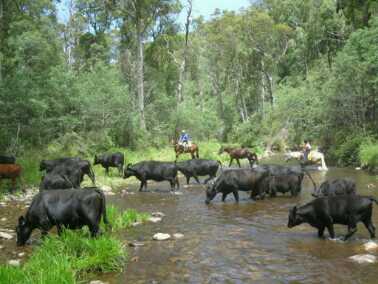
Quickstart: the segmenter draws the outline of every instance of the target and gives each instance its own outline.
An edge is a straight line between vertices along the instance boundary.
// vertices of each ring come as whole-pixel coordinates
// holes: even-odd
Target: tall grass
[[[107,216],[113,230],[117,230],[129,228],[133,223],[138,222],[145,222],[150,216],[149,214],[145,213],[140,213],[133,209],[129,209],[123,212],[122,212],[116,207],[112,206],[108,206],[107,209]],[[104,224],[102,224],[102,228],[105,228]]]

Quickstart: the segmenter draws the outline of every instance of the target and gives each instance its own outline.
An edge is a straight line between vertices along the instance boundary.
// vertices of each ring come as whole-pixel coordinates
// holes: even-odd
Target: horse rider
[[[190,141],[190,137],[189,136],[186,132],[185,130],[182,130],[181,134],[179,138],[179,144],[184,146],[185,150],[189,145]]]
[[[308,156],[311,151],[312,148],[311,145],[308,140],[304,140],[304,144],[303,157],[304,162],[306,162],[308,160]]]

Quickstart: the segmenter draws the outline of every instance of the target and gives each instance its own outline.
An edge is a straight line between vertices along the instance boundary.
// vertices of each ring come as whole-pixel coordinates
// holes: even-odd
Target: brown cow
[[[236,159],[238,165],[241,167],[239,160],[240,159],[248,159],[251,168],[252,166],[253,168],[253,163],[258,163],[258,159],[256,154],[251,152],[246,148],[237,148],[225,147],[221,147],[218,154],[223,154],[221,153],[226,152],[228,153],[230,157],[230,161],[229,166],[230,167],[234,159]]]
[[[11,191],[14,191],[16,188],[16,179],[20,176],[22,169],[20,165],[16,164],[0,164],[0,181],[1,183],[1,179],[11,179],[12,181],[12,187]]]

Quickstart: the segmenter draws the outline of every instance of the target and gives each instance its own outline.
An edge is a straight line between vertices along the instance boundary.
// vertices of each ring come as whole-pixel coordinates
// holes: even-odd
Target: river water
[[[138,226],[126,232],[121,236],[127,242],[136,240],[145,244],[141,247],[129,248],[130,261],[122,274],[101,275],[100,279],[113,283],[378,283],[378,264],[360,264],[350,261],[349,256],[367,253],[362,245],[368,241],[369,235],[363,224],[358,224],[358,232],[347,242],[317,238],[317,231],[308,225],[302,225],[291,229],[287,227],[289,209],[295,205],[303,204],[311,200],[312,184],[309,179],[305,177],[301,194],[293,199],[289,195],[257,201],[250,200],[247,193],[241,192],[239,205],[235,203],[232,194],[228,196],[225,203],[220,202],[221,195],[217,196],[209,206],[205,204],[205,188],[201,185],[192,184],[188,187],[181,185],[180,195],[170,194],[168,183],[149,183],[150,192],[141,193],[137,192],[138,185],[127,188],[132,194],[110,196],[107,203],[112,203],[124,209],[132,208],[147,212],[161,211],[166,215],[160,223]],[[356,181],[359,193],[378,197],[378,178],[364,172],[351,169],[330,168],[328,172],[310,171],[317,184],[329,178],[348,177]],[[162,241],[152,241],[152,235],[159,232],[172,234],[177,233],[185,234],[183,239]],[[14,239],[8,248],[2,254],[0,260],[13,257],[21,251],[14,246]],[[17,212],[10,213],[8,209],[0,208],[0,214],[15,223],[16,216],[24,207],[16,207]],[[336,235],[341,236],[347,231],[345,226],[336,226]],[[378,227],[378,208],[374,208],[374,224]],[[378,251],[369,252],[378,257]],[[0,241],[0,246],[6,242]]]

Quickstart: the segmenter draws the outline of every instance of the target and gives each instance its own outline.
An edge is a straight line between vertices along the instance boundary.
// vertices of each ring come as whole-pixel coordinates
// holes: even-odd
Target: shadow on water
[[[311,195],[313,188],[311,181],[305,177],[302,191],[299,197],[280,196],[255,202],[249,199],[248,193],[241,193],[241,200],[239,204],[235,204],[233,196],[229,195],[225,203],[221,203],[221,196],[217,196],[208,207],[205,203],[205,186],[192,184],[188,187],[182,186],[186,183],[181,179],[181,196],[168,193],[169,183],[149,183],[149,192],[138,193],[138,185],[129,186],[128,190],[136,193],[108,197],[108,201],[124,209],[131,208],[147,212],[161,211],[166,215],[160,223],[138,226],[130,230],[122,236],[128,241],[137,240],[143,242],[145,246],[129,249],[131,261],[127,265],[123,273],[106,275],[103,280],[113,283],[296,283],[375,283],[378,275],[376,264],[364,265],[351,262],[347,257],[364,252],[363,245],[368,239],[369,235],[364,226],[358,225],[358,231],[352,239],[346,243],[327,239],[318,239],[315,230],[308,225],[304,225],[291,229],[287,229],[288,211],[292,206],[304,203],[312,199]],[[323,181],[330,178],[347,177],[354,179],[361,194],[377,196],[378,184],[377,177],[368,175],[364,172],[351,169],[330,168],[328,172],[310,171],[318,186]],[[152,235],[158,232],[173,234],[183,233],[185,238],[160,242],[152,240]],[[346,227],[336,225],[336,235],[345,234]],[[374,208],[374,222],[378,227],[378,208]],[[378,256],[378,251],[371,253]]]

